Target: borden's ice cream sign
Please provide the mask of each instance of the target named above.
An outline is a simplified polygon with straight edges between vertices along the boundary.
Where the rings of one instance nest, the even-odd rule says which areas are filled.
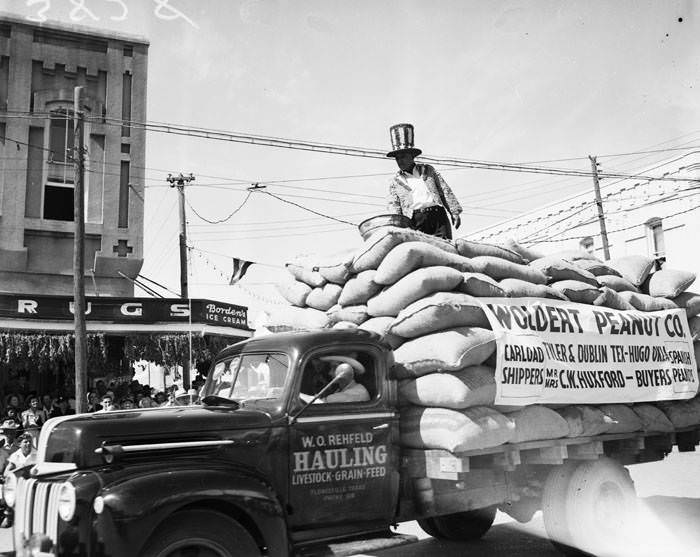
[[[698,389],[698,373],[686,313],[681,309],[655,312],[623,311],[556,300],[481,298],[481,302],[497,339],[496,404],[523,405],[543,403],[619,403],[693,398]]]

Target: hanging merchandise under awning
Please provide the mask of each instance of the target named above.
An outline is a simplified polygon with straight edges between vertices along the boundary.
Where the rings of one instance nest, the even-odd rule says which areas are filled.
[[[134,361],[147,360],[160,365],[177,366],[188,360],[196,364],[206,364],[225,346],[252,336],[253,332],[248,325],[246,307],[203,299],[182,300],[177,298],[165,299],[138,298],[86,297],[86,321],[88,352],[88,376],[100,376],[107,372],[118,374],[128,373]],[[49,388],[72,380],[72,370],[74,363],[73,297],[13,294],[0,294],[0,380],[3,384],[12,372],[28,374],[33,388]]]

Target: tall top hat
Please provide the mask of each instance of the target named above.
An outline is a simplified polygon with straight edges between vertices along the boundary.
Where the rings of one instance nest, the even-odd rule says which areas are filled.
[[[423,152],[419,149],[414,147],[414,128],[412,124],[403,123],[390,126],[390,136],[392,144],[392,151],[385,156],[393,158],[401,154],[408,153],[417,156]]]

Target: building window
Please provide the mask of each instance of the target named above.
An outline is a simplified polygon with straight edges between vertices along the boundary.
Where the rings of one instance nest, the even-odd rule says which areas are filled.
[[[118,222],[118,228],[128,228],[129,206],[129,183],[130,163],[127,161],[121,161],[120,178],[119,203]]]
[[[121,153],[124,154],[130,154],[130,144],[126,144],[122,143],[121,146]]]
[[[122,119],[123,123],[121,137],[130,137],[130,126],[132,102],[132,75],[128,72],[124,72],[123,77],[122,104]]]
[[[663,226],[661,218],[652,218],[646,222],[648,250],[650,255],[658,260],[665,260],[665,247]]]
[[[580,245],[581,249],[587,252],[592,253],[594,252],[594,242],[593,238],[589,236],[589,237],[584,238],[580,241]]]
[[[133,57],[133,46],[124,46],[123,49],[123,56],[128,57]]]
[[[74,189],[72,184],[57,184],[47,183],[44,189],[44,219],[66,221],[74,221]]]
[[[72,116],[66,111],[52,113],[50,120],[49,135],[49,158],[48,162],[51,164],[70,164],[69,150],[72,150],[74,143],[74,132]]]

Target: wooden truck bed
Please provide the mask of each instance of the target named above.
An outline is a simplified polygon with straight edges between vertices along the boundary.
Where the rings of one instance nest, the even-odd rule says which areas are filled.
[[[700,440],[700,425],[670,433],[640,432],[534,441],[515,444],[511,443],[491,448],[454,453],[444,450],[403,449],[401,462],[402,494],[400,516],[406,520],[422,517],[446,514],[517,501],[524,497],[538,497],[543,477],[549,467],[563,464],[566,460],[595,460],[604,455],[624,465],[662,460],[677,445],[680,452],[693,451]]]

